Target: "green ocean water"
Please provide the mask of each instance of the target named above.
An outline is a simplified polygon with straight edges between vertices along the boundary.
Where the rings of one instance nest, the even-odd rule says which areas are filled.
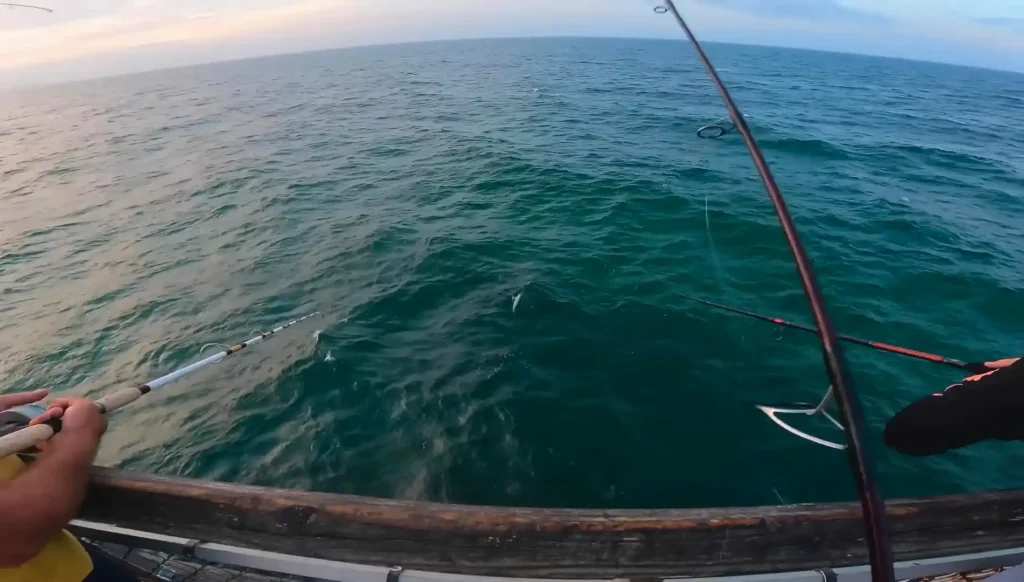
[[[694,131],[725,112],[685,42],[598,39],[534,39],[438,43],[354,49],[233,62],[0,94],[0,391],[42,388],[89,397],[155,377],[193,360],[206,342],[230,342],[318,308],[324,315],[181,383],[159,390],[113,417],[100,461],[123,468],[227,481],[377,496],[486,504],[587,507],[687,507],[853,499],[854,493],[844,454],[798,440],[772,425],[754,405],[816,398],[828,384],[815,337],[712,311],[681,299],[687,293],[802,323],[811,319],[774,213],[738,136],[701,140]],[[1020,355],[1024,206],[1024,75],[927,63],[714,43],[707,47],[757,134],[788,201],[841,332],[969,360]],[[882,449],[880,427],[902,404],[958,380],[954,370],[852,347],[847,354],[866,413],[882,491],[889,497],[1024,487],[1024,447],[1011,443],[988,444],[930,459],[908,459]]]

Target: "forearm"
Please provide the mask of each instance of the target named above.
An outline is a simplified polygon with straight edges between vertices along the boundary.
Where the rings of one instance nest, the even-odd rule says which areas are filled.
[[[13,481],[0,485],[0,514],[3,526],[0,530],[0,566],[16,566],[33,557],[75,516],[85,497],[90,467],[97,451],[94,443],[70,441],[57,443],[45,452],[23,473]]]
[[[906,455],[923,456],[939,454],[995,437],[991,424],[985,422],[976,412],[978,407],[972,404],[971,399],[959,397],[965,395],[939,395],[933,394],[914,402],[900,411],[887,423],[884,436],[887,446]]]
[[[904,454],[917,456],[937,454],[987,440],[1024,440],[1024,362],[1019,359],[988,363],[996,369],[965,379],[962,383],[954,384],[939,394],[930,395],[911,404],[897,413],[886,426],[885,441],[888,446]]]

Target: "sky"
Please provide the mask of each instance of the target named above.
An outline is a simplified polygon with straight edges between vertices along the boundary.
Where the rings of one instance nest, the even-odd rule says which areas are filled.
[[[52,9],[53,13],[25,8],[0,8],[0,88],[80,79],[248,57],[372,44],[462,38],[544,36],[601,36],[680,39],[681,33],[669,16],[654,14],[655,0],[47,0],[27,0]],[[1024,71],[1024,0],[677,0],[677,4],[702,39],[882,55]]]

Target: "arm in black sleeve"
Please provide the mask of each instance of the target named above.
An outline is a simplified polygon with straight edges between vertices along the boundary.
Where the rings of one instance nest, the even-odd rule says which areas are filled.
[[[930,395],[911,404],[900,411],[887,423],[885,431],[885,445],[906,455],[921,456],[938,454],[986,440],[1024,440],[1024,358],[1007,367],[967,379],[946,389],[943,393]]]

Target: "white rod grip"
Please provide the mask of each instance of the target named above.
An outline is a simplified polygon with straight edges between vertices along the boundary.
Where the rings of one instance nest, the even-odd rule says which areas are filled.
[[[4,436],[0,438],[0,459],[29,449],[39,443],[47,440],[55,434],[53,429],[50,426],[43,424],[30,426]]]
[[[96,403],[106,415],[127,405],[141,397],[143,393],[136,387],[122,389],[107,395],[94,402]]]

